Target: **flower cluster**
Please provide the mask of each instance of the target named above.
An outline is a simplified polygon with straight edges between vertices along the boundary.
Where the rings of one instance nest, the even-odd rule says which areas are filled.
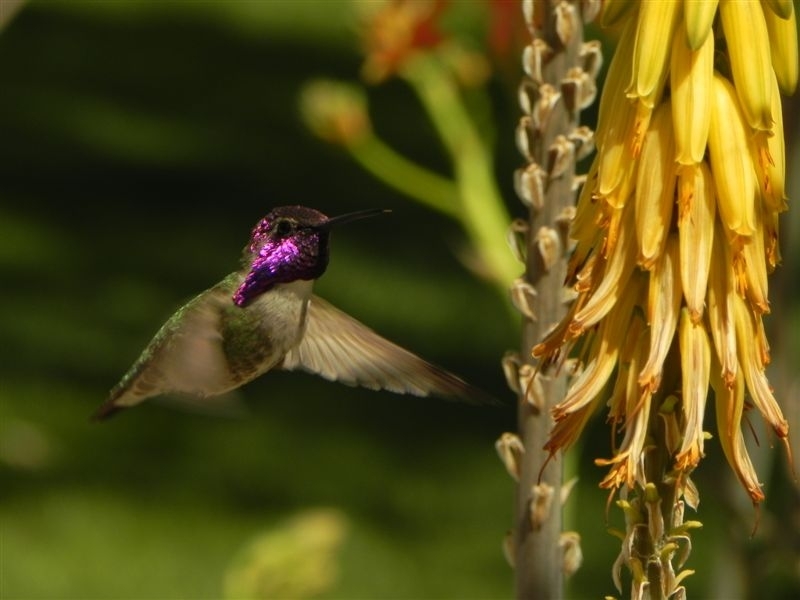
[[[366,59],[362,69],[362,75],[366,81],[373,83],[381,82],[401,69],[413,55],[436,47],[443,42],[444,36],[440,29],[439,19],[447,6],[447,0],[424,0],[412,2],[405,0],[392,0],[381,5],[370,20],[363,36],[364,51]]]
[[[612,458],[597,462],[610,468],[601,486],[644,490],[649,484],[673,481],[690,504],[690,474],[704,455],[704,416],[709,387],[713,388],[719,441],[727,459],[755,504],[765,498],[746,448],[741,428],[744,411],[754,405],[781,441],[787,441],[788,427],[764,373],[770,358],[762,317],[769,312],[767,275],[778,265],[778,214],[787,207],[784,192],[784,141],[780,94],[794,91],[798,76],[796,15],[791,1],[704,0],[694,1],[665,0],[656,2],[603,2],[602,24],[621,26],[622,32],[601,99],[596,139],[598,152],[580,196],[570,234],[576,245],[568,269],[568,282],[578,294],[566,317],[532,352],[547,365],[575,355],[579,368],[564,400],[554,408],[555,426],[545,448],[554,453],[575,442],[592,413],[605,403],[615,432]],[[652,469],[653,447],[663,448],[662,469]]]

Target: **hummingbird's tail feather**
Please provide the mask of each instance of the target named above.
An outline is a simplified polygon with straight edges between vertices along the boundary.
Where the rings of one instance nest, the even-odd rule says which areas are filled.
[[[92,415],[90,420],[96,422],[107,420],[123,410],[140,403],[158,392],[151,387],[145,387],[146,380],[140,379],[140,374],[142,370],[141,363],[137,362],[123,378],[111,391],[107,399]]]
[[[312,296],[309,304],[306,331],[299,345],[288,352],[280,367],[287,370],[302,369],[329,379],[350,385],[391,391],[396,393],[423,396],[433,395],[474,404],[495,405],[500,403],[486,393],[449,372],[430,363],[382,337],[358,321],[316,296]]]
[[[102,404],[90,417],[90,421],[95,422],[101,422],[109,419],[128,407],[116,404],[114,401],[110,400]]]
[[[112,390],[106,400],[93,414],[90,420],[96,422],[107,420],[122,410],[136,405],[151,397],[160,393],[160,377],[153,377],[153,373],[148,373],[147,363],[142,358],[148,354],[148,349],[143,354]]]

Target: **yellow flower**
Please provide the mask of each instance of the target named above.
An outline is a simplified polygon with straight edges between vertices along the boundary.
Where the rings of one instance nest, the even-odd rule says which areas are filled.
[[[778,264],[777,215],[786,208],[783,126],[779,94],[791,92],[797,84],[797,37],[792,2],[760,2],[753,0],[633,2],[605,1],[602,22],[618,24],[622,32],[601,99],[596,139],[598,152],[577,205],[571,231],[576,246],[568,268],[568,281],[578,296],[565,318],[532,352],[545,366],[575,355],[580,366],[564,400],[552,410],[556,425],[545,447],[553,454],[574,444],[592,413],[607,404],[615,440],[610,458],[596,461],[610,470],[600,486],[611,489],[628,488],[648,502],[645,490],[660,494],[671,485],[674,503],[661,510],[682,512],[684,502],[693,507],[699,499],[689,476],[703,458],[708,426],[704,423],[705,403],[711,391],[717,415],[717,436],[726,458],[755,505],[765,498],[745,446],[742,431],[743,409],[749,401],[785,444],[790,430],[764,373],[770,357],[762,319],[769,310],[767,275]],[[673,580],[664,590],[669,596],[679,583]],[[645,557],[626,557],[629,567]]]

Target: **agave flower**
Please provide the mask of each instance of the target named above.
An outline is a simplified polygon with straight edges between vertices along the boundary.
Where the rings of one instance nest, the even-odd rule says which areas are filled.
[[[578,294],[566,317],[532,352],[545,366],[576,355],[580,368],[562,402],[552,411],[556,423],[546,447],[553,454],[574,444],[590,416],[604,404],[614,433],[611,457],[596,462],[610,469],[600,486],[621,492],[628,526],[620,561],[630,566],[638,594],[649,585],[659,585],[665,596],[680,592],[683,574],[675,575],[670,562],[692,525],[683,523],[683,503],[695,506],[699,497],[689,477],[704,455],[706,439],[705,406],[711,388],[717,419],[716,435],[727,459],[755,505],[765,498],[741,434],[744,411],[753,405],[787,448],[788,426],[764,373],[770,357],[762,319],[769,310],[767,275],[778,265],[778,214],[786,208],[783,128],[779,93],[792,93],[798,78],[796,15],[791,1],[707,0],[703,1],[603,2],[602,25],[622,27],[620,39],[602,94],[596,138],[598,152],[580,196],[570,232],[576,246],[568,268],[568,282]],[[648,553],[639,542],[644,531],[653,543]]]

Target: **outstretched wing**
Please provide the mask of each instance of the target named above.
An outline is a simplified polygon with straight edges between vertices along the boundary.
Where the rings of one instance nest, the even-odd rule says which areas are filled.
[[[300,344],[288,352],[281,367],[288,370],[301,369],[334,381],[376,390],[383,389],[397,393],[424,396],[432,395],[479,404],[492,404],[496,402],[490,396],[447,371],[424,360],[380,336],[364,325],[317,296],[312,296],[308,309],[307,328]]]

